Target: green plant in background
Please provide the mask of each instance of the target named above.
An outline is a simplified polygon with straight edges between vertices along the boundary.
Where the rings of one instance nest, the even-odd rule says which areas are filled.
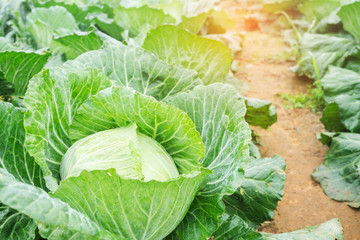
[[[313,85],[309,85],[308,88],[309,88],[307,93],[303,94],[291,94],[287,93],[283,94],[278,94],[284,101],[285,99],[285,105],[286,107],[291,109],[296,108],[308,108],[312,110],[312,112],[320,114],[323,110],[325,106],[324,96],[324,92],[321,85],[321,81],[316,80]]]
[[[322,134],[319,140],[328,145],[330,149],[323,164],[314,171],[313,178],[320,183],[325,193],[333,199],[347,202],[351,207],[359,208],[360,196],[359,192],[360,186],[360,179],[359,174],[360,156],[358,152],[360,127],[359,119],[360,105],[360,63],[359,59],[360,49],[360,28],[357,24],[360,20],[359,14],[360,10],[360,1],[320,0],[308,0],[298,7],[300,11],[310,21],[315,23],[311,31],[304,34],[300,40],[299,47],[303,56],[298,60],[297,65],[291,69],[299,75],[308,77],[315,80],[314,85],[306,94],[292,96],[288,94],[283,96],[291,107],[309,107],[316,111],[323,110],[321,120],[327,130],[332,132]]]
[[[307,93],[303,94],[299,94],[293,95],[286,93],[281,96],[286,102],[285,103],[288,108],[310,108],[313,112],[317,113],[321,113],[323,110],[325,106],[324,93],[321,82],[317,65],[315,58],[312,58],[312,62],[315,74],[316,74],[316,79],[313,84],[308,86],[308,90]]]

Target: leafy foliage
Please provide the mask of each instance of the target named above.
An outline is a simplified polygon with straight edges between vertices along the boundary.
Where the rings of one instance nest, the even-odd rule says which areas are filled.
[[[251,142],[251,133],[248,124],[267,128],[277,120],[276,111],[270,102],[244,98],[232,87],[223,83],[230,71],[232,62],[231,46],[234,54],[240,52],[239,37],[225,31],[235,26],[223,10],[214,10],[215,0],[185,1],[181,0],[131,1],[96,0],[90,1],[56,0],[0,1],[0,161],[0,238],[15,240],[47,239],[52,240],[84,239],[105,240],[138,239],[205,239],[239,235],[247,239],[269,236],[255,231],[264,220],[270,220],[283,193],[285,162],[278,156],[262,159],[258,150]],[[337,230],[339,226],[321,226],[323,234],[333,233],[332,227]],[[76,174],[60,174],[62,169],[77,168]],[[162,178],[161,168],[177,173]],[[320,235],[316,229],[305,230],[307,235]],[[131,129],[125,137],[119,133],[122,129]],[[159,178],[146,178],[149,171]],[[109,138],[108,132],[116,133],[117,137]],[[357,124],[344,123],[357,130]],[[166,156],[166,162],[156,156]],[[77,156],[86,156],[78,162]],[[194,35],[200,32],[206,37]],[[344,113],[347,119],[354,119]]]
[[[359,208],[359,175],[358,168],[359,162],[357,140],[360,130],[359,116],[360,108],[360,89],[359,54],[360,46],[359,42],[360,32],[359,17],[360,5],[359,1],[342,1],[334,0],[328,1],[316,0],[306,2],[299,7],[300,11],[305,14],[308,19],[314,21],[315,25],[311,30],[316,33],[306,33],[300,41],[300,48],[303,54],[297,65],[293,69],[298,75],[305,75],[315,80],[316,89],[318,94],[312,94],[323,98],[322,102],[325,106],[321,120],[326,129],[333,132],[320,134],[319,140],[323,143],[331,146],[323,164],[314,171],[313,178],[320,183],[325,193],[333,199],[346,202],[354,208]],[[303,99],[311,101],[312,97]],[[321,5],[325,7],[315,7]],[[334,28],[330,26],[338,26]]]

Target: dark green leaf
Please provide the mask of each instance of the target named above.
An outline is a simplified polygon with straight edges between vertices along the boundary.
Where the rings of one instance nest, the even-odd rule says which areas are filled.
[[[348,133],[341,133],[337,136],[333,137],[329,152],[326,155],[324,163],[313,172],[313,178],[320,183],[323,190],[330,198],[339,201],[346,201],[351,206],[355,208],[360,208],[360,139],[360,134]]]
[[[245,118],[247,122],[251,125],[255,126],[259,126],[265,129],[269,127],[277,121],[277,114],[276,109],[275,107],[271,105],[271,102],[265,101],[258,99],[250,98],[246,98],[245,101],[247,110]]]
[[[323,114],[320,120],[324,124],[325,128],[329,131],[335,131],[339,132],[342,131],[346,131],[346,129],[344,125],[341,122],[339,111],[339,106],[334,102],[332,102],[325,107]]]
[[[53,42],[52,48],[56,51],[64,52],[67,58],[68,59],[74,59],[83,53],[93,50],[97,50],[101,48],[103,43],[103,41],[93,32],[88,32],[84,33],[80,32],[81,33],[73,33],[75,34],[60,37],[56,37]]]
[[[277,206],[277,202],[281,200],[284,193],[284,183],[286,178],[285,171],[285,161],[279,156],[274,156],[273,158],[255,159],[253,158],[249,165],[244,168],[245,172],[245,179],[241,182],[241,186],[239,188],[233,195],[224,197],[227,213],[231,215],[238,215],[251,227],[255,229],[264,221],[272,219],[274,214],[273,212]]]
[[[40,72],[48,60],[50,53],[46,52],[42,53],[38,53],[27,51],[8,51],[4,52],[0,52],[0,71],[4,73],[4,76],[8,82],[12,83],[15,89],[15,95],[24,95],[26,91],[29,80],[36,74]]]

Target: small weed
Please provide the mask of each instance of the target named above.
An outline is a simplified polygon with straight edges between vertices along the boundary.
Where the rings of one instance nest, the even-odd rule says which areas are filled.
[[[309,85],[309,88],[307,93],[294,95],[287,93],[283,94],[279,94],[281,98],[285,100],[285,105],[286,107],[291,109],[296,108],[308,108],[312,110],[313,112],[317,113],[321,113],[325,105],[324,98],[324,94],[323,90],[321,86],[321,82],[318,80],[316,81],[315,81],[313,85]]]

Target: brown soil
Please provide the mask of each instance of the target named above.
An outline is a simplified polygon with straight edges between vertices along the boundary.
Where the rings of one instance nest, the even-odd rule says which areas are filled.
[[[322,223],[333,218],[339,218],[344,228],[345,240],[360,240],[360,212],[350,207],[345,203],[333,201],[324,194],[319,184],[312,180],[311,175],[314,169],[322,163],[327,150],[316,138],[316,133],[321,133],[324,129],[319,119],[320,115],[312,113],[310,109],[287,109],[284,105],[284,101],[275,94],[280,93],[305,93],[311,81],[297,76],[288,69],[295,63],[279,59],[285,48],[281,37],[257,30],[245,33],[243,52],[239,59],[241,64],[240,71],[235,75],[246,82],[248,86],[247,96],[272,101],[277,108],[278,116],[278,122],[269,129],[265,130],[256,128],[255,131],[260,134],[263,145],[260,149],[263,157],[270,157],[277,154],[283,157],[287,164],[286,172],[287,178],[285,185],[285,194],[282,201],[278,203],[278,208],[275,212],[274,220],[261,227],[262,231],[274,233],[287,232]],[[229,14],[232,18],[238,18],[242,15],[230,9]]]

